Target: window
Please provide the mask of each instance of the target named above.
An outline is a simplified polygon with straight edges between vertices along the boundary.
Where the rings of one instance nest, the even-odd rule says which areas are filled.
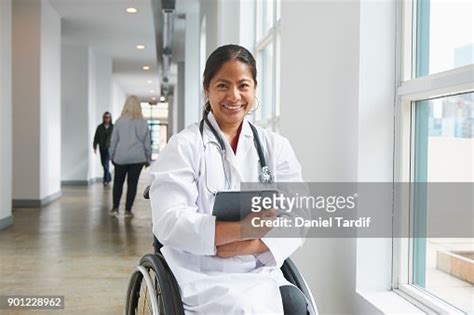
[[[258,77],[257,95],[259,104],[259,108],[255,113],[253,119],[261,126],[271,130],[278,131],[279,114],[280,110],[279,97],[279,71],[280,73],[279,61],[280,47],[279,49],[280,33],[279,29],[280,11],[280,1],[270,0],[256,1],[256,16],[256,41],[255,46]]]
[[[456,68],[466,65],[472,64],[474,60],[473,29],[473,2],[468,0],[461,1],[429,0],[418,1],[417,18],[417,76],[422,76]]]
[[[474,82],[472,74],[474,70],[473,39],[473,1],[414,0],[399,3],[401,15],[399,47],[400,55],[397,112],[396,182],[431,183],[435,182],[454,183],[474,183]],[[411,217],[413,230],[410,238],[401,238],[398,245],[399,253],[394,272],[394,286],[437,313],[474,313],[472,298],[474,291],[472,272],[474,265],[474,238],[433,238],[426,234],[430,217],[429,191],[411,190],[416,201],[407,206],[407,218]]]
[[[161,149],[163,149],[167,142],[168,124],[167,125],[168,109],[168,103],[161,103],[161,102],[157,104],[141,103],[142,111],[145,120],[147,120],[150,131],[152,154],[152,160],[156,160]]]

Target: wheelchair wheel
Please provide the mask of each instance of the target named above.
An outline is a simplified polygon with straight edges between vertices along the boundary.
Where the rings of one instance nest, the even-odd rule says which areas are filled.
[[[131,276],[127,293],[127,298],[125,312],[126,315],[150,314],[157,315],[184,314],[183,308],[178,287],[175,279],[161,254],[148,254],[141,259],[139,265]]]

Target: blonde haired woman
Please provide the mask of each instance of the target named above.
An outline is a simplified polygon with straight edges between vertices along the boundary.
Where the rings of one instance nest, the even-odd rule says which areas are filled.
[[[127,191],[125,207],[125,217],[129,217],[133,216],[131,211],[136,194],[138,181],[141,171],[144,165],[148,166],[151,160],[151,147],[150,134],[147,122],[143,118],[140,102],[138,98],[132,95],[127,97],[121,115],[116,122],[114,128],[111,139],[110,156],[115,168],[113,191],[113,207],[109,215],[117,216],[125,178],[127,177]]]

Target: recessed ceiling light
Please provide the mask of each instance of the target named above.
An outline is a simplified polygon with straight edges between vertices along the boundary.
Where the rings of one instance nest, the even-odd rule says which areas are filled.
[[[151,68],[148,66],[143,66],[142,69],[144,70],[148,70]]]
[[[150,90],[150,93],[155,93],[155,91],[154,90]]]
[[[152,80],[148,80],[147,82],[148,84],[152,84]]]
[[[161,96],[160,98],[160,102],[164,102],[166,100],[164,96]]]
[[[135,8],[131,7],[129,8],[128,8],[125,10],[129,13],[136,13],[139,11]]]
[[[146,49],[145,48],[145,46],[143,45],[136,45],[136,48],[140,50]]]

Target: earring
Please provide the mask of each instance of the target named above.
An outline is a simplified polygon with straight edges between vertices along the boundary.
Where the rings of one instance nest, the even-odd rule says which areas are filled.
[[[257,105],[255,108],[250,110],[247,114],[248,115],[250,115],[254,113],[258,109],[260,105],[259,101],[257,97],[255,97],[255,101]]]

